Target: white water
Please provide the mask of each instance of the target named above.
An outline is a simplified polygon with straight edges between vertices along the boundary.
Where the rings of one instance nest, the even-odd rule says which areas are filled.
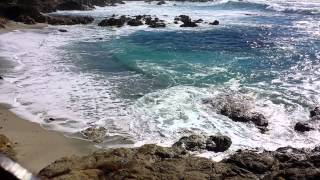
[[[212,86],[204,88],[185,86],[177,86],[147,94],[135,101],[131,102],[121,99],[115,94],[116,89],[114,84],[100,73],[82,71],[73,63],[72,58],[82,58],[77,53],[89,53],[87,52],[71,52],[63,48],[70,44],[82,41],[94,42],[101,38],[105,40],[122,37],[138,30],[151,30],[145,26],[137,27],[124,27],[117,30],[89,25],[90,26],[52,27],[41,30],[12,32],[0,35],[0,55],[15,64],[11,71],[4,74],[5,80],[0,86],[0,101],[13,105],[13,110],[46,127],[60,131],[74,133],[93,125],[97,125],[107,127],[109,135],[119,135],[133,138],[137,145],[145,143],[157,143],[165,145],[170,145],[180,137],[191,133],[206,134],[222,134],[231,137],[233,143],[230,152],[240,148],[262,148],[272,150],[282,146],[311,147],[320,143],[319,131],[314,131],[303,134],[294,133],[293,127],[296,122],[308,119],[308,108],[292,101],[288,109],[285,103],[277,103],[256,93],[279,95],[279,101],[287,101],[286,93],[272,92],[272,90],[262,90],[259,86],[247,88],[252,90],[250,95],[256,99],[257,109],[265,114],[270,123],[269,130],[266,134],[261,134],[253,125],[236,122],[218,114],[213,110],[201,103],[202,98],[215,98],[227,89],[235,91],[241,90],[238,79],[231,80],[222,86]],[[178,26],[172,23],[173,17],[182,14],[191,15],[193,19],[203,18],[207,22],[217,18],[222,22],[222,26],[245,23],[240,19],[248,14],[260,14],[260,11],[252,10],[244,10],[238,11],[201,9],[202,6],[206,6],[211,3],[196,4],[192,3],[177,3],[178,7],[172,6],[172,2],[160,7],[153,4],[148,5],[143,2],[128,2],[127,4],[113,7],[98,8],[91,12],[67,12],[73,14],[85,14],[100,17],[108,16],[114,13],[131,15],[150,14],[155,15],[171,24],[165,29],[160,31],[172,31],[177,30]],[[315,101],[307,105],[319,104],[320,97],[309,92],[319,92],[319,83],[315,80],[311,84],[308,80],[299,87],[279,78],[272,82],[278,86],[284,87],[286,91],[297,92],[298,88],[300,93]],[[317,38],[320,34],[310,24],[315,24],[309,22],[297,22],[296,26],[300,27],[303,32],[312,34]],[[268,8],[281,12],[286,10],[284,4],[277,1],[268,1]],[[195,76],[198,77],[225,72],[221,69],[209,69]],[[68,33],[58,33],[57,28],[68,28]],[[302,1],[294,8],[299,10],[305,8]],[[202,25],[198,30],[203,30],[213,28],[207,25]],[[50,123],[45,120],[50,117],[55,117],[56,121]],[[316,79],[319,71],[315,71],[311,79]],[[264,14],[266,16],[275,14],[273,10]],[[211,157],[224,154],[203,154]],[[257,26],[254,21],[250,26]],[[131,75],[127,77],[121,77],[130,79]],[[316,7],[320,7],[315,1]]]

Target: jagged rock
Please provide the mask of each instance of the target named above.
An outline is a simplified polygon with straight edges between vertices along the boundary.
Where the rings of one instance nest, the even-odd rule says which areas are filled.
[[[166,27],[166,24],[162,22],[151,22],[149,26],[149,27],[154,28],[161,28]]]
[[[88,177],[106,179],[112,179],[116,180],[121,179],[170,179],[174,180],[185,179],[220,179],[224,176],[224,179],[252,179],[257,178],[255,175],[248,171],[241,172],[231,166],[220,163],[216,163],[208,159],[199,157],[195,157],[180,151],[174,148],[167,148],[154,145],[145,145],[141,147],[129,149],[125,148],[122,148],[93,153],[92,155],[81,157],[62,158],[62,159],[56,161],[39,172],[39,177],[42,179],[75,179],[78,177]]]
[[[1,75],[0,78],[0,80],[3,80],[4,79]]]
[[[102,142],[105,136],[106,136],[107,130],[103,127],[93,128],[95,127],[90,127],[80,132],[83,136],[85,138],[94,141],[92,142],[96,142],[98,143]]]
[[[12,142],[5,136],[6,135],[0,134],[0,153],[3,154],[12,159],[15,159],[16,153],[14,149],[13,150],[13,146]]]
[[[223,152],[229,149],[232,143],[232,141],[229,137],[225,136],[209,136],[206,141],[206,150],[210,151],[219,152]]]
[[[87,16],[62,16],[58,15],[60,16],[47,16],[47,20],[48,24],[55,25],[67,25],[84,24],[89,24],[93,22],[94,18]]]
[[[167,3],[163,0],[161,0],[156,4],[158,5],[162,5]]]
[[[56,6],[56,10],[63,10],[61,11],[68,10],[66,11],[71,10],[89,10],[93,8],[89,8],[89,7],[82,4],[78,2],[72,1],[65,1],[67,2],[63,2],[61,3]]]
[[[314,109],[310,111],[310,117],[312,117],[320,115],[320,108],[319,107],[315,107]]]
[[[138,148],[122,148],[99,151],[87,156],[81,157],[75,156],[58,160],[47,166],[39,172],[39,178],[44,179],[78,179],[82,178],[87,179],[112,179],[116,180],[121,179],[171,179],[175,180],[184,179],[226,179],[230,180],[247,179],[320,179],[320,153],[316,149],[297,149],[289,147],[280,148],[275,151],[266,151],[259,153],[248,150],[240,150],[221,162],[215,162],[208,159],[194,156],[182,151],[178,148],[161,147],[156,145],[145,145]]]
[[[203,21],[203,19],[199,19],[194,22],[196,23],[202,23]]]
[[[120,27],[124,25],[126,21],[126,17],[125,16],[121,16],[121,17],[117,19],[115,18],[111,18],[102,20],[98,25],[99,26],[115,26]]]
[[[218,20],[215,20],[211,23],[208,24],[212,25],[219,25],[219,21]]]
[[[203,100],[204,105],[205,104],[209,104],[213,107],[217,109],[218,113],[228,117],[234,121],[239,122],[253,122],[262,133],[266,131],[266,127],[268,126],[268,122],[264,115],[262,113],[256,112],[253,105],[253,101],[249,98],[245,96],[237,95],[223,95],[221,96],[220,96],[216,99],[207,99]]]
[[[305,123],[299,122],[295,124],[294,129],[295,130],[301,132],[310,131],[315,129],[312,127],[311,126],[309,123],[303,122]]]
[[[182,27],[195,27],[199,26],[195,23],[197,22],[192,21],[190,17],[185,15],[180,15],[180,16],[175,18],[175,22],[177,20],[179,20],[184,23],[183,24],[179,26]]]
[[[210,151],[219,152],[223,152],[227,150],[231,146],[232,142],[230,138],[226,136],[210,136],[208,137],[196,135],[189,135],[191,136],[187,136],[180,138],[180,140],[173,145],[173,147],[180,148],[184,149],[182,150],[195,151],[206,150]]]
[[[139,26],[144,24],[138,19],[131,19],[126,23],[130,26]]]
[[[22,22],[29,25],[36,24],[35,20],[29,16],[20,15],[17,20],[18,22]]]
[[[65,29],[61,29],[57,30],[60,32],[69,32]]]

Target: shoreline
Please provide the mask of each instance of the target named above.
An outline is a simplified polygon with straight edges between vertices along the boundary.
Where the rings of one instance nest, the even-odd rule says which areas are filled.
[[[10,20],[5,24],[5,28],[0,28],[0,34],[2,34],[17,30],[30,29],[41,29],[49,26],[48,25],[48,24],[43,23],[39,23],[32,25],[28,25],[23,23],[17,22]]]
[[[96,148],[92,142],[78,139],[70,138],[63,135],[63,133],[42,128],[40,124],[34,123],[30,121],[22,119],[12,112],[11,112],[9,107],[1,103],[0,108],[0,134],[3,134],[9,138],[13,142],[16,155],[17,162],[30,171],[35,174],[36,174],[44,167],[58,159],[67,156],[71,156],[75,155],[80,156],[87,155],[93,152]]]

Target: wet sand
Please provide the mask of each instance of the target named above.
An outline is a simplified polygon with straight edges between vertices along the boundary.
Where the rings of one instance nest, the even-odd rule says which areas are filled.
[[[62,133],[54,131],[47,130],[43,128],[38,124],[22,119],[7,109],[9,108],[4,105],[0,105],[0,133],[6,135],[14,144],[14,148],[17,153],[17,160],[21,165],[35,174],[47,165],[62,157],[74,155],[80,156],[89,154],[95,150],[93,143],[87,141],[69,138],[65,137]]]

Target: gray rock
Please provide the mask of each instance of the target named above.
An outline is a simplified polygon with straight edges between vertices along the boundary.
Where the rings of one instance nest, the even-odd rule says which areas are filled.
[[[100,127],[96,128],[94,127],[90,127],[80,132],[84,138],[91,140],[94,142],[95,142],[99,143],[103,141],[103,140],[106,135],[107,131],[104,127]]]

